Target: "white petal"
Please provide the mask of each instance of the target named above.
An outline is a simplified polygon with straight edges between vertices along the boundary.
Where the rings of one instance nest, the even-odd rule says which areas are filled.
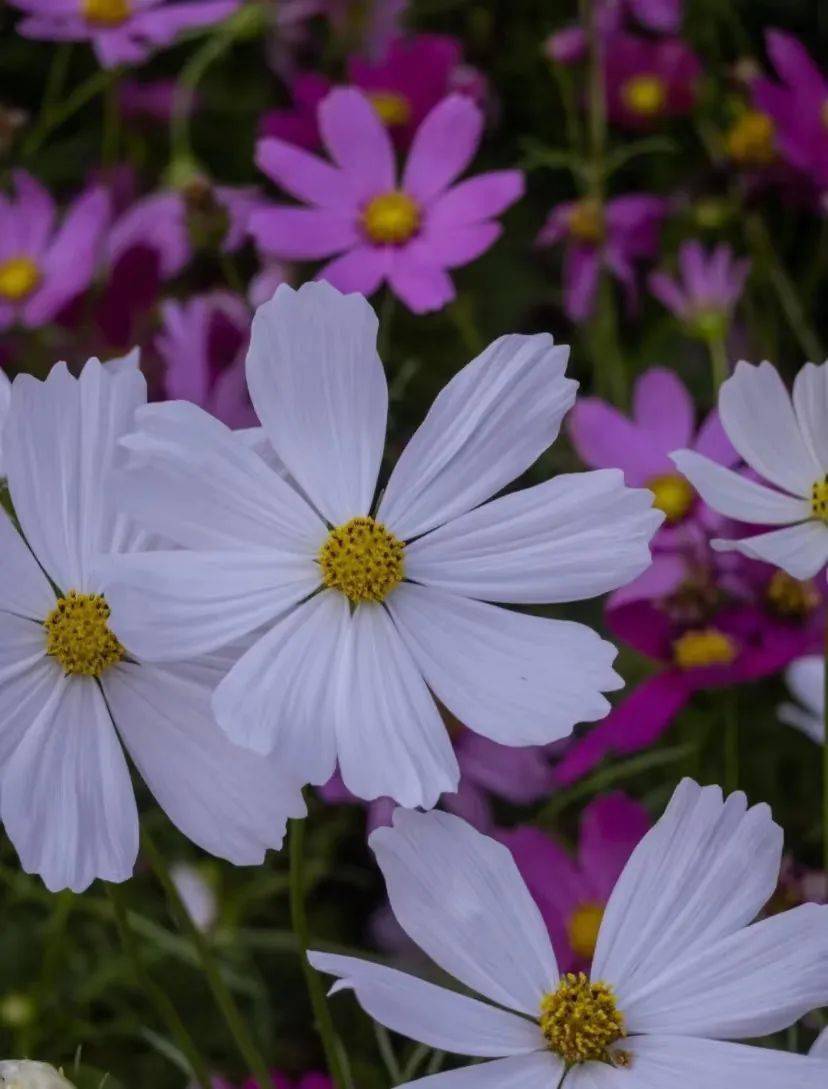
[[[476,1064],[423,1077],[403,1084],[397,1089],[480,1089],[558,1089],[564,1069],[563,1061],[547,1050],[535,1052],[529,1055],[514,1056]]]
[[[506,336],[498,339],[458,373],[438,395],[424,421],[408,443],[392,473],[379,508],[379,516],[400,537],[408,540],[476,507],[525,471],[556,438],[563,417],[574,401],[577,384],[564,376],[569,350],[566,346],[555,347],[548,333],[531,336]]]
[[[817,744],[822,744],[825,733],[824,721],[821,716],[816,716],[791,703],[784,702],[776,709],[780,722],[797,728]]]
[[[828,1004],[828,906],[808,904],[771,917],[712,942],[685,952],[683,946],[675,946],[670,962],[625,998],[624,1011],[629,1033],[669,1033],[724,1039],[759,1038],[785,1029],[810,1011]]]
[[[683,450],[671,454],[671,460],[699,493],[704,501],[715,510],[736,520],[760,524],[786,524],[801,521],[811,516],[810,501],[776,492],[693,451]]]
[[[226,552],[157,551],[118,557],[102,557],[98,567],[112,613],[110,626],[130,654],[146,661],[178,661],[204,654],[226,645],[269,622],[310,594],[319,586],[318,568],[312,560],[272,550]]]
[[[622,1010],[630,1007],[635,996],[681,953],[687,955],[739,930],[754,918],[776,888],[780,867],[783,835],[765,804],[748,809],[745,794],[733,793],[724,802],[719,787],[702,788],[687,778],[679,784],[663,816],[636,847],[613,890],[603,918],[592,969],[593,978],[606,980],[615,987]]]
[[[748,465],[770,482],[798,496],[808,496],[814,482],[824,471],[805,443],[788,393],[777,370],[768,361],[755,366],[739,361],[732,376],[723,383],[719,395],[719,410],[723,426],[734,447]]]
[[[56,605],[55,593],[27,545],[4,511],[0,511],[0,553],[3,559],[0,568],[0,610],[41,622]]]
[[[784,702],[778,709],[780,721],[798,728],[818,744],[822,743],[825,731],[824,716],[824,687],[825,665],[822,655],[809,655],[791,663],[786,672],[786,681],[791,692],[804,707]]]
[[[336,756],[334,693],[338,656],[346,625],[350,623],[348,600],[336,591],[323,591],[293,610],[264,635],[240,658],[214,692],[213,707],[219,724],[230,739],[261,754],[272,752],[303,783],[324,784],[334,772]]]
[[[620,470],[601,470],[593,472],[563,475],[538,486],[504,496],[455,519],[409,545],[405,554],[406,576],[414,581],[489,601],[520,603],[550,603],[580,600],[618,588],[640,575],[652,562],[648,543],[664,516],[652,508],[652,492],[626,488]]]
[[[508,848],[474,829],[458,817],[444,812],[419,813],[396,809],[393,816],[393,826],[376,829],[368,839],[385,878],[393,914],[408,934],[440,967],[473,990],[502,1005],[536,1017],[542,997],[558,984],[558,971],[547,929]]]
[[[808,521],[774,531],[736,540],[715,539],[711,543],[716,551],[736,551],[751,558],[772,564],[781,568],[793,577],[802,580],[815,576],[828,563],[828,526],[818,521]]]
[[[377,605],[359,605],[345,629],[337,668],[336,731],[340,770],[345,785],[355,796],[368,800],[388,795],[401,805],[432,807],[443,792],[455,793],[459,780],[459,769],[448,734],[434,702],[410,654],[384,607]]]
[[[806,363],[797,374],[793,389],[793,402],[796,415],[803,438],[809,449],[815,462],[820,466],[823,472],[828,471],[828,363],[818,366],[812,363]]]
[[[822,1058],[828,1060],[828,1027],[822,1031],[822,1032],[813,1046],[810,1052],[811,1057]]]
[[[299,485],[328,520],[336,525],[370,511],[384,446],[388,396],[383,367],[376,350],[377,318],[369,303],[359,295],[343,295],[324,281],[305,283],[297,292],[282,283],[271,300],[257,309],[246,366],[251,399],[273,447]]]
[[[363,1009],[375,1020],[389,1029],[438,1049],[471,1056],[495,1057],[531,1053],[544,1046],[538,1025],[514,1014],[417,978],[406,973],[361,959],[311,951],[307,958],[317,970],[340,977],[330,994],[351,988]]]
[[[0,613],[0,769],[13,753],[24,734],[48,702],[61,676],[61,672],[54,659],[45,655],[45,642],[43,628],[33,621],[5,613]]]
[[[155,797],[174,824],[198,846],[237,865],[254,865],[262,863],[267,848],[280,849],[288,816],[302,817],[305,811],[298,785],[283,772],[280,761],[265,759],[229,742],[210,713],[210,690],[193,682],[189,676],[170,668],[124,663],[104,674],[102,683],[115,724],[136,766]]]
[[[147,399],[144,377],[135,369],[109,370],[94,359],[87,363],[79,379],[71,378],[64,363],[53,367],[44,383],[22,374],[13,383],[11,409],[4,437],[4,453],[13,504],[25,538],[41,565],[62,591],[94,589],[90,568],[96,553],[110,551],[123,532],[122,519],[115,510],[113,489],[103,486],[112,469],[118,439],[129,427],[136,408]]]
[[[529,616],[439,590],[412,584],[401,584],[386,602],[408,647],[434,694],[469,728],[504,745],[541,745],[568,736],[577,722],[598,720],[606,715],[610,706],[601,693],[620,687],[622,683],[611,667],[617,651],[588,627],[573,622]]]
[[[57,670],[52,696],[33,722],[2,771],[0,782],[0,810],[4,824],[26,872],[39,874],[51,892],[66,888],[80,893],[96,878],[117,882],[126,880],[131,875],[138,847],[138,818],[132,786],[124,756],[99,687],[91,678],[62,678]]]
[[[126,449],[125,468],[115,479],[121,503],[143,526],[184,546],[201,549],[278,548],[314,556],[326,537],[325,524],[306,502],[243,438],[194,404],[178,401],[148,405],[136,414],[138,429],[120,443]]]

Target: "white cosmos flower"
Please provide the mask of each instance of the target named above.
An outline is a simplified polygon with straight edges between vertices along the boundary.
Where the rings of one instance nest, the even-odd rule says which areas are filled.
[[[231,744],[212,719],[209,699],[218,671],[208,662],[163,667],[145,664],[111,633],[109,609],[92,566],[100,552],[126,552],[142,546],[142,538],[114,508],[109,479],[119,437],[130,425],[136,408],[146,400],[145,381],[136,367],[110,368],[90,359],[77,380],[59,363],[42,383],[25,374],[14,381],[4,443],[9,488],[23,537],[4,514],[0,521],[0,817],[26,871],[40,874],[48,888],[82,890],[96,877],[119,882],[131,874],[138,846],[138,816],[122,744],[161,806],[185,835],[207,850],[238,863],[260,863],[267,848],[281,845],[286,818],[305,812],[298,791],[272,763]]]
[[[824,691],[825,661],[822,655],[810,655],[801,658],[791,664],[786,671],[786,680],[790,691],[798,702],[781,704],[778,711],[780,720],[785,723],[797,727],[818,744],[822,744],[824,736]]]
[[[446,972],[485,1000],[448,990],[391,968],[349,957],[312,951],[308,958],[318,970],[340,977],[333,989],[351,988],[367,1013],[388,1028],[444,1051],[496,1060],[417,1080],[418,1089],[557,1089],[566,1071],[566,1089],[826,1089],[828,1061],[724,1041],[759,1038],[779,1031],[828,1001],[828,908],[811,904],[751,923],[777,886],[783,836],[765,804],[748,809],[743,793],[723,801],[720,789],[684,780],[661,819],[637,846],[615,886],[602,919],[591,975],[560,974],[546,928],[508,849],[449,813],[395,810],[393,827],[376,830],[369,839],[386,880],[392,910],[410,937]]]
[[[0,1089],[73,1089],[72,1084],[57,1070],[49,1064],[42,1062],[26,1060],[0,1060]]]
[[[794,578],[807,579],[818,573],[828,563],[828,364],[806,364],[796,376],[792,401],[776,369],[768,361],[755,366],[739,361],[732,376],[723,383],[719,395],[719,410],[723,427],[732,444],[748,466],[774,487],[768,487],[689,450],[677,451],[671,458],[711,508],[737,521],[784,527],[738,540],[715,540],[712,545],[720,550],[736,550],[749,557],[778,566]]]
[[[571,474],[485,503],[529,467],[555,438],[577,388],[564,374],[568,353],[547,335],[502,337],[450,381],[402,453],[378,502],[375,496],[385,440],[388,391],[376,346],[377,316],[360,295],[344,296],[325,283],[308,283],[296,291],[282,285],[254,319],[246,372],[252,400],[271,446],[296,486],[286,483],[246,441],[192,404],[174,401],[137,414],[139,429],[125,440],[129,461],[117,489],[124,506],[146,526],[190,549],[133,557],[108,563],[107,593],[118,615],[116,632],[144,658],[158,661],[208,652],[258,628],[261,635],[216,689],[213,710],[230,738],[262,753],[275,751],[304,782],[325,783],[338,763],[349,791],[367,800],[387,794],[405,806],[433,806],[442,792],[455,792],[460,772],[431,690],[466,726],[504,745],[538,745],[566,736],[577,722],[601,719],[609,708],[602,693],[623,683],[610,667],[616,650],[585,625],[510,612],[491,603],[555,603],[591,597],[627,583],[649,565],[649,540],[662,519],[648,491],[625,488],[620,471]]]

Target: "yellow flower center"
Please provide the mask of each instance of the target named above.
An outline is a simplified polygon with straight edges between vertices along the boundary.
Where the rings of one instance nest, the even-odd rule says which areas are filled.
[[[71,590],[63,597],[59,598],[57,604],[44,621],[46,637],[46,653],[58,659],[66,674],[100,677],[105,670],[123,659],[126,651],[106,624],[111,613],[104,597],[98,594],[86,594]]]
[[[812,485],[811,494],[811,511],[812,517],[828,524],[828,474],[820,480],[818,480]]]
[[[664,513],[668,523],[674,524],[682,520],[691,508],[695,494],[694,490],[685,477],[678,474],[663,474],[653,478],[645,485],[654,495],[653,506]]]
[[[604,220],[603,209],[599,201],[593,198],[585,198],[573,205],[567,216],[567,224],[570,235],[580,241],[592,244],[598,244],[604,238]]]
[[[667,92],[665,83],[659,76],[642,74],[631,78],[624,83],[621,88],[621,96],[624,103],[631,111],[646,117],[655,117],[663,111],[666,104]]]
[[[687,632],[674,641],[673,648],[674,660],[679,667],[686,670],[717,665],[730,665],[737,656],[738,648],[733,639],[715,628],[707,628]]]
[[[610,1046],[626,1035],[624,1015],[618,1010],[612,987],[602,982],[591,982],[584,973],[569,973],[562,977],[556,990],[545,995],[541,1002],[540,1015],[540,1026],[549,1049],[561,1056],[568,1065],[590,1061],[609,1062],[613,1061],[609,1051]]]
[[[591,960],[594,955],[600,928],[604,913],[603,905],[592,902],[588,902],[579,906],[573,913],[568,922],[567,928],[569,943],[573,951],[582,959]]]
[[[362,214],[362,225],[370,240],[379,244],[401,244],[409,240],[419,229],[421,216],[419,207],[415,201],[404,192],[394,190],[375,197],[366,206]]]
[[[369,97],[373,107],[383,123],[390,128],[406,125],[411,119],[412,112],[410,104],[407,98],[401,94],[393,92],[385,92],[381,91],[373,93]]]
[[[783,617],[796,618],[805,616],[819,606],[821,598],[813,582],[809,580],[803,581],[795,579],[782,570],[778,570],[773,574],[766,591],[767,601],[773,612]]]
[[[764,167],[772,163],[776,158],[775,135],[775,123],[769,115],[755,110],[747,110],[735,121],[726,136],[726,148],[729,158],[741,166],[754,167]]]
[[[28,257],[20,256],[0,262],[0,296],[10,300],[17,301],[30,294],[40,281],[40,272],[35,262]]]
[[[361,516],[331,530],[318,555],[324,586],[338,590],[353,603],[383,601],[404,578],[404,544],[381,523],[368,516]]]
[[[130,0],[81,0],[81,10],[84,18],[90,23],[105,26],[116,26],[124,22],[131,14],[131,7]]]

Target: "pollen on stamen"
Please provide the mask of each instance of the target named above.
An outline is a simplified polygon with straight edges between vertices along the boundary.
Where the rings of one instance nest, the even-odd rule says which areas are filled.
[[[818,480],[812,485],[811,494],[811,511],[812,517],[822,521],[828,523],[828,474],[823,479]]]
[[[369,239],[376,244],[385,245],[400,245],[406,242],[420,229],[421,213],[418,204],[407,194],[399,190],[394,190],[374,197],[364,208],[361,218],[362,226]]]
[[[404,544],[380,522],[368,516],[359,516],[331,530],[317,557],[325,587],[341,591],[353,604],[383,601],[404,578]]]
[[[109,26],[117,26],[126,21],[131,13],[130,0],[81,0],[81,11],[87,22],[104,27]]]
[[[106,669],[120,662],[125,655],[125,650],[108,626],[110,608],[101,594],[86,594],[71,590],[63,597],[59,598],[55,607],[45,619],[43,625],[46,637],[46,653],[56,658],[66,674],[100,677]]]
[[[625,1019],[617,1005],[612,986],[600,981],[593,982],[583,972],[566,974],[562,977],[556,990],[545,995],[541,1002],[540,1015],[540,1027],[548,1047],[570,1065],[591,1061],[610,1063],[614,1053],[609,1050],[616,1042],[626,1036]]]

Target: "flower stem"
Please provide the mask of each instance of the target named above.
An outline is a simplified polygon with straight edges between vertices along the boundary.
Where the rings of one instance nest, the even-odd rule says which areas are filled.
[[[253,1077],[261,1089],[271,1089],[272,1079],[265,1060],[253,1040],[232,995],[223,979],[213,951],[204,933],[197,927],[184,904],[172,879],[165,861],[148,832],[144,829],[142,833],[142,847],[158,880],[164,891],[172,915],[181,931],[192,941],[211,992],[242,1057]]]
[[[31,132],[21,148],[21,157],[25,159],[31,158],[39,149],[53,131],[70,118],[110,84],[115,77],[116,70],[100,69],[71,93],[55,105],[54,109],[47,112]]]
[[[315,1026],[322,1043],[331,1077],[336,1089],[347,1089],[348,1084],[341,1059],[340,1048],[325,994],[320,978],[307,959],[307,952],[309,945],[309,932],[305,901],[304,860],[304,840],[305,820],[291,819],[290,823],[289,840],[290,875],[290,906],[293,929],[296,936],[302,968],[315,1019]]]
[[[739,749],[738,696],[735,688],[724,693],[724,765],[725,773],[724,778],[726,794],[729,794],[739,789],[740,768]]]
[[[725,339],[721,336],[713,336],[706,340],[711,366],[711,374],[714,394],[718,393],[719,388],[729,375],[729,366]]]
[[[139,982],[189,1063],[194,1077],[201,1089],[211,1089],[212,1083],[207,1062],[200,1053],[185,1025],[167,994],[151,977],[141,957],[140,950],[130,924],[121,886],[114,884],[106,883],[105,888],[113,910],[115,921],[125,953],[131,962]]]

